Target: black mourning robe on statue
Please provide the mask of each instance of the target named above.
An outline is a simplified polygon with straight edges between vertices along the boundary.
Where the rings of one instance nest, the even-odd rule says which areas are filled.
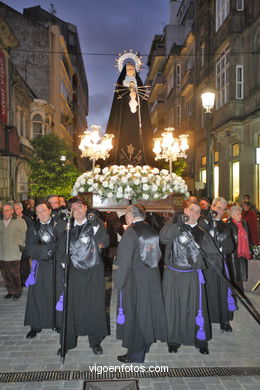
[[[167,337],[166,332],[166,321],[162,295],[160,275],[158,265],[160,254],[158,236],[154,230],[146,223],[142,221],[136,223],[128,228],[123,235],[118,247],[117,260],[118,269],[116,272],[114,287],[122,291],[122,304],[125,317],[125,324],[117,324],[117,339],[122,340],[122,346],[128,349],[128,354],[134,354],[143,351],[146,346],[153,343],[157,340],[166,341]],[[141,258],[141,253],[146,253],[149,249],[149,245],[140,249],[139,234],[143,237],[142,229],[151,233],[155,238],[155,247],[153,254],[157,250],[156,264],[146,265]],[[134,225],[139,225],[140,233],[136,232]],[[118,307],[120,303],[120,291],[118,292]]]
[[[206,286],[210,318],[211,322],[223,324],[233,319],[233,311],[230,311],[228,307],[228,287],[217,274],[209,264],[204,273],[206,281]],[[226,260],[226,256],[233,252],[234,246],[227,225],[221,220],[217,220],[214,222],[210,213],[208,213],[207,217],[200,217],[199,224],[208,232],[209,232],[216,246],[219,250],[221,255],[218,267],[222,274],[229,278],[229,269],[225,265],[227,266]]]
[[[67,322],[66,337],[66,349],[71,349],[77,346],[77,340],[78,336],[82,336],[89,335],[101,340],[108,334],[105,306],[105,291],[104,268],[101,258],[100,249],[98,249],[98,244],[102,244],[105,248],[110,241],[103,222],[97,217],[93,223],[89,221],[79,226],[72,224],[70,243],[70,248],[71,260],[69,269],[68,292]],[[58,239],[57,255],[60,262],[63,262],[65,257],[65,235],[63,234]],[[87,259],[85,263],[86,267],[84,270],[84,261],[83,256]],[[94,232],[94,226],[98,226],[98,230]],[[89,250],[85,252],[84,249],[89,245]],[[88,238],[91,239],[92,246],[90,245]]]
[[[204,319],[205,340],[198,340],[197,333],[199,329],[195,322],[199,307],[199,286],[198,269],[204,270],[206,268],[204,259],[194,245],[190,247],[191,242],[188,240],[189,245],[182,247],[179,241],[183,229],[176,224],[169,223],[164,226],[160,232],[160,241],[166,245],[165,267],[163,279],[163,290],[167,322],[168,340],[169,344],[174,343],[186,345],[192,345],[199,348],[204,347],[206,342],[211,339],[211,329],[207,304],[207,299],[205,289],[205,285],[202,285],[202,312]],[[209,256],[217,262],[220,256],[216,248],[208,234],[196,225],[190,232],[199,244]],[[190,272],[179,272],[188,270]],[[172,268],[179,270],[180,271],[173,270]]]
[[[54,268],[53,262],[56,261],[55,250],[56,242],[56,235],[63,232],[65,228],[65,223],[61,220],[56,220],[52,218],[49,224],[41,224],[38,220],[31,223],[27,231],[26,242],[26,254],[31,257],[32,260],[37,260],[38,264],[36,276],[36,283],[29,286],[25,314],[24,325],[29,325],[33,328],[44,329],[50,328],[61,325],[59,323],[60,319],[58,312],[56,318],[57,321],[55,325],[53,320],[54,306],[54,301],[53,297],[54,291],[54,276],[53,272]],[[59,267],[56,264],[56,282],[55,301],[59,298],[58,291],[60,290],[61,274]]]
[[[154,165],[154,155],[152,151],[153,145],[153,134],[149,110],[147,101],[139,93],[140,110],[140,114],[137,106],[137,111],[135,113],[131,112],[129,105],[130,97],[129,93],[123,85],[123,82],[126,76],[126,64],[118,77],[116,88],[120,92],[115,92],[106,131],[109,134],[114,134],[113,147],[108,160],[106,160],[106,165],[113,164],[122,165],[126,165],[130,164],[135,165],[142,165],[146,164],[150,165]],[[135,75],[137,86],[144,86],[138,74]],[[141,122],[141,128],[138,126]]]

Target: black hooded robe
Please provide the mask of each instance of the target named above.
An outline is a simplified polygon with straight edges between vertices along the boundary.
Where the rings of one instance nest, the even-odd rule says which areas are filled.
[[[229,310],[228,305],[228,288],[227,286],[210,265],[209,265],[204,273],[206,281],[206,286],[210,318],[211,323],[216,323],[223,324],[233,320],[234,312]],[[228,278],[225,266],[226,263],[225,256],[233,252],[234,246],[226,224],[222,221],[216,221],[215,234],[212,238],[217,248],[221,250],[222,255],[219,262],[218,267],[222,274]],[[201,218],[199,223],[208,233],[212,227],[212,223],[210,214],[208,214],[207,218]],[[229,275],[229,267],[228,270]]]
[[[204,319],[204,328],[206,340],[199,340],[196,336],[199,329],[195,322],[199,306],[199,288],[198,269],[205,269],[205,263],[201,255],[197,255],[197,262],[187,267],[181,265],[180,259],[176,253],[172,253],[172,247],[174,242],[182,233],[181,229],[175,224],[167,223],[160,232],[160,241],[166,245],[165,260],[166,265],[163,278],[163,290],[167,322],[168,340],[169,345],[172,343],[176,344],[191,345],[199,348],[204,347],[206,342],[211,339],[211,328],[207,304],[207,299],[205,289],[205,285],[202,285],[202,311]],[[220,256],[211,239],[206,232],[202,231],[197,226],[191,230],[193,235],[200,235],[200,245],[209,256],[217,261]],[[189,272],[179,272],[167,267],[169,266],[181,270],[192,270]]]
[[[154,165],[154,155],[152,151],[153,146],[152,142],[153,134],[148,103],[143,97],[139,95],[140,99],[140,119],[138,112],[138,106],[136,112],[132,113],[129,106],[130,97],[128,91],[125,95],[126,90],[123,84],[123,82],[126,76],[126,64],[123,68],[117,81],[116,88],[120,92],[115,92],[112,104],[109,118],[107,126],[106,133],[110,134],[114,134],[113,147],[108,160],[106,160],[106,165],[111,165],[115,164],[120,165],[126,165],[130,164],[135,165],[142,165],[146,164],[150,165]],[[138,74],[135,75],[137,86],[144,86]],[[131,144],[134,149],[131,156],[129,155],[128,148]],[[141,129],[142,135],[140,135],[139,118],[141,123]]]
[[[166,321],[162,293],[160,275],[158,266],[151,268],[142,262],[140,253],[139,240],[138,236],[132,225],[124,233],[118,247],[117,258],[116,264],[119,266],[116,272],[114,287],[122,292],[122,304],[125,317],[125,323],[121,325],[117,324],[116,338],[122,340],[122,346],[128,349],[128,354],[135,354],[144,350],[146,346],[153,343],[157,340],[166,341],[167,337],[166,332]],[[120,291],[118,293],[118,307],[120,303]],[[136,224],[143,224],[148,225],[144,222],[136,222]]]
[[[66,350],[77,347],[77,340],[78,336],[83,336],[87,335],[95,338],[100,341],[108,334],[105,306],[105,291],[104,268],[101,258],[100,252],[95,260],[93,257],[91,267],[84,269],[77,269],[71,260],[69,268],[68,291],[67,321],[66,336]],[[96,218],[100,226],[94,236],[95,245],[101,244],[105,247],[109,244],[109,239],[103,222],[98,218]],[[57,256],[61,264],[65,260],[65,233],[58,238],[58,243]],[[88,222],[80,226],[72,226],[71,233],[71,246],[72,244],[72,239],[78,237],[81,230]],[[96,345],[89,345],[93,347]]]
[[[41,224],[38,220],[31,223],[27,231],[26,240],[26,254],[31,257],[32,260],[38,260],[38,265],[36,283],[29,286],[25,313],[24,326],[28,325],[37,329],[48,329],[59,326],[61,318],[57,312],[56,317],[56,324],[54,324],[53,317],[54,310],[53,289],[54,280],[53,277],[53,261],[57,261],[55,255],[49,256],[50,250],[54,253],[56,244],[55,242],[57,233],[63,234],[65,227],[65,223],[61,220],[56,220],[53,217],[46,232],[50,231],[51,239],[47,244],[43,242],[40,237],[44,231],[41,232],[41,228],[46,226]],[[61,280],[61,274],[59,268],[56,263],[56,290],[55,294],[57,299]]]

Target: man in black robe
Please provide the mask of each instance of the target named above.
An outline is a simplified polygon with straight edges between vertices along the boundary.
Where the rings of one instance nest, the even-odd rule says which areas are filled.
[[[211,328],[210,324],[204,285],[203,270],[207,267],[200,251],[196,245],[196,243],[208,254],[215,263],[219,261],[220,255],[208,233],[198,226],[197,222],[200,216],[201,209],[198,202],[191,202],[184,210],[185,218],[181,214],[176,224],[170,222],[163,227],[160,233],[160,241],[164,244],[166,244],[165,259],[166,266],[163,278],[163,290],[167,323],[168,337],[168,351],[177,353],[181,344],[186,345],[194,345],[203,354],[209,354],[208,342],[211,338]]]
[[[153,146],[152,143],[153,133],[146,93],[146,89],[136,71],[134,63],[128,62],[123,68],[117,81],[116,87],[109,118],[106,133],[110,134],[114,134],[113,148],[107,161],[108,164],[128,165],[129,164],[135,165],[154,164],[154,156],[152,150]]]
[[[87,213],[88,207],[85,201],[79,197],[71,198],[70,204],[73,217],[70,238],[70,257],[68,287],[67,321],[66,330],[66,351],[77,346],[77,337],[88,335],[90,347],[93,349],[94,354],[101,355],[103,351],[101,344],[102,339],[108,334],[105,306],[105,291],[104,268],[101,259],[101,249],[109,245],[109,238],[102,220],[97,217],[94,213]],[[65,261],[65,237],[63,233],[58,238],[57,256],[61,264]],[[58,354],[62,351],[59,348]]]
[[[118,247],[117,258],[117,263],[118,269],[116,273],[114,285],[118,291],[118,308],[119,312],[117,320],[117,339],[122,340],[122,346],[127,348],[127,354],[116,357],[121,362],[125,363],[134,362],[143,362],[151,344],[157,340],[166,341],[166,322],[161,287],[160,275],[158,267],[158,262],[161,255],[158,235],[151,226],[144,221],[145,217],[145,213],[144,208],[139,205],[132,205],[127,208],[126,215],[126,220],[128,227],[124,233]]]
[[[55,248],[55,235],[58,230],[63,232],[65,228],[65,224],[62,220],[51,217],[51,209],[48,203],[44,200],[37,203],[36,208],[36,213],[38,220],[32,222],[28,227],[26,241],[26,254],[32,258],[31,272],[25,283],[26,286],[29,287],[25,314],[24,325],[30,325],[31,329],[26,336],[26,338],[34,338],[43,328],[48,329],[57,327],[56,320],[55,306],[56,296],[56,289],[57,283],[61,278],[54,268],[54,264],[55,258],[54,254]]]
[[[210,319],[211,323],[219,323],[222,331],[231,332],[232,328],[229,321],[233,319],[233,312],[237,309],[234,298],[230,290],[210,265],[204,272],[206,283],[206,288],[209,307]],[[218,266],[219,270],[229,279],[229,274],[226,260],[226,256],[232,253],[234,249],[234,245],[227,224],[222,221],[222,217],[227,207],[227,201],[222,197],[218,197],[213,200],[210,212],[205,216],[200,216],[199,225],[205,229],[211,236],[221,256]]]

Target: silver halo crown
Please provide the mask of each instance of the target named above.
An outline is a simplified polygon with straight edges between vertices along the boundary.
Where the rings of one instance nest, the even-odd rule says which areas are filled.
[[[138,53],[134,53],[131,48],[131,50],[128,52],[126,51],[125,50],[123,54],[119,54],[118,58],[116,60],[116,66],[121,74],[122,68],[123,70],[124,61],[128,60],[126,59],[131,59],[135,64],[136,73],[137,72],[139,72],[142,66],[141,57],[139,57]]]

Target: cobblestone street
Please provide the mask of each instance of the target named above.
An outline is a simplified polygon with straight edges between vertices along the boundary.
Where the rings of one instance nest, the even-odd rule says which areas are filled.
[[[59,346],[59,336],[51,330],[44,330],[31,340],[27,340],[25,336],[30,327],[23,327],[23,322],[27,292],[25,288],[21,298],[17,301],[2,299],[6,292],[1,284],[0,293],[0,372],[9,372],[41,371],[64,370],[88,370],[91,365],[120,365],[115,356],[126,352],[121,346],[120,342],[115,339],[115,330],[116,324],[115,320],[116,292],[112,290],[111,308],[110,312],[111,318],[111,335],[104,340],[102,344],[104,351],[103,356],[94,356],[88,345],[87,337],[79,337],[78,348],[67,353],[64,366],[62,366],[56,353]],[[202,356],[194,347],[181,347],[178,354],[169,354],[166,344],[158,343],[152,346],[146,360],[145,366],[155,365],[166,366],[170,368],[193,367],[260,367],[260,347],[259,326],[256,322],[247,312],[241,303],[232,323],[233,333],[221,333],[218,325],[213,325],[213,340],[209,343],[210,355]],[[197,378],[187,377],[175,378],[139,379],[139,389],[188,390],[198,389],[213,390],[235,389],[248,390],[260,390],[260,377],[239,376],[233,377],[205,377]],[[0,390],[20,390],[39,389],[49,390],[72,389],[82,389],[83,381],[49,381],[41,382],[14,383],[10,384],[0,383]],[[259,311],[260,307],[260,296],[249,293],[248,297]],[[107,276],[107,292],[111,291],[112,282]]]

